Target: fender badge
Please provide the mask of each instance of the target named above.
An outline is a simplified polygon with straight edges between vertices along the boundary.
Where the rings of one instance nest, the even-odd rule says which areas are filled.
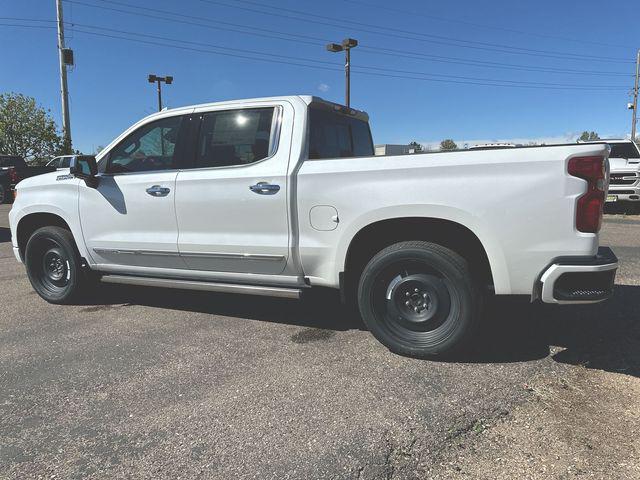
[[[68,174],[64,175],[60,175],[56,177],[57,182],[58,181],[71,179],[75,178],[73,177],[75,176]]]

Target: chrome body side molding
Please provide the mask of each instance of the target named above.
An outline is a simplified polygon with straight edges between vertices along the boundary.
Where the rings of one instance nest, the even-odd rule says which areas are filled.
[[[120,249],[94,248],[93,251],[98,254],[112,254],[135,255],[143,255],[170,256],[174,257],[178,256],[198,258],[226,259],[237,260],[249,260],[272,261],[284,261],[285,257],[281,255],[251,254],[247,253],[229,253],[207,252],[176,252],[148,250]]]
[[[135,255],[143,255],[166,256],[176,257],[180,254],[177,252],[148,250],[121,249],[94,248],[93,251],[97,254],[112,254]]]
[[[227,253],[205,252],[180,252],[180,256],[198,258],[214,258],[240,260],[245,259],[245,260],[278,261],[284,261],[285,257],[281,255],[255,254],[243,253]]]

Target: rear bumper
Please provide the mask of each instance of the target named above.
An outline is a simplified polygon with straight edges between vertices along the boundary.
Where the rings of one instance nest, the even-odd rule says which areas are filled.
[[[612,297],[615,277],[618,265],[618,259],[609,247],[600,247],[596,256],[590,257],[564,257],[556,259],[551,265],[544,270],[540,278],[539,298],[545,303],[567,304],[574,303],[596,303]]]

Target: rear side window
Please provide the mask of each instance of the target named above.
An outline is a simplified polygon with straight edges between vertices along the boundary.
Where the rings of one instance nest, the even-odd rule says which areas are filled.
[[[614,143],[610,144],[611,149],[610,158],[619,158],[636,159],[640,158],[637,148],[634,144],[630,143]]]
[[[314,108],[309,108],[309,159],[345,158],[374,155],[374,148],[368,123],[362,120],[330,111]]]
[[[109,153],[109,164],[107,169],[108,173],[121,173],[175,169],[174,156],[182,121],[181,115],[162,119],[144,125],[130,134]]]
[[[269,108],[243,109],[205,113],[202,118],[198,142],[198,150],[196,156],[196,168],[223,167],[228,166],[247,165],[267,158],[270,154],[274,113],[275,109],[271,107]]]

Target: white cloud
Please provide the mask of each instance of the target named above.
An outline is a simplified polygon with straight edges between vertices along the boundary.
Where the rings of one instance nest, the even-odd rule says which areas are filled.
[[[319,91],[323,92],[327,92],[329,91],[330,87],[328,84],[324,83],[320,83],[317,88],[318,88]]]

